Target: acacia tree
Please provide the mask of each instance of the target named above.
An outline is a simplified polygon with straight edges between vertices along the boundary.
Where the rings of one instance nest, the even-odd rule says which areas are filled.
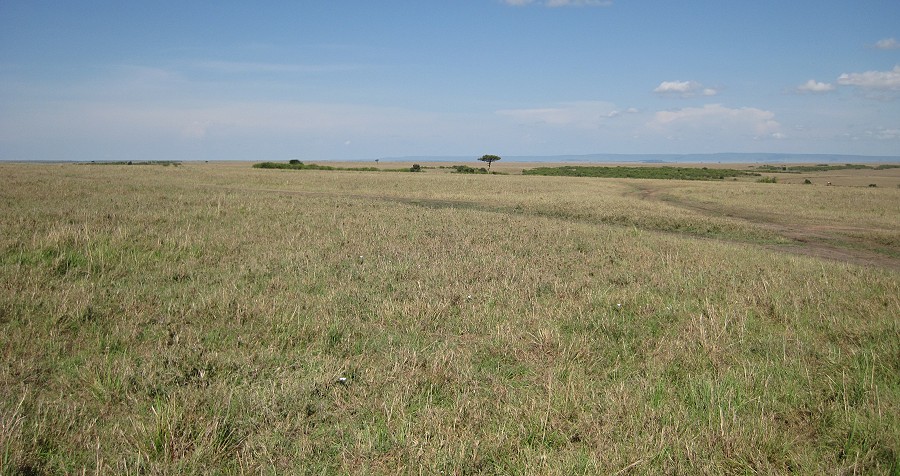
[[[484,155],[477,160],[481,161],[489,163],[488,164],[488,168],[490,169],[491,164],[495,161],[501,160],[501,157],[494,155],[486,154],[488,155]]]

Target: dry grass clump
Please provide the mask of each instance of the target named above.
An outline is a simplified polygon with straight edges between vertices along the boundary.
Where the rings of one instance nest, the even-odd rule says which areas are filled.
[[[759,223],[683,206],[682,197],[736,210],[766,184],[747,183],[735,192],[695,184],[657,193],[624,180],[303,171],[295,173],[188,164],[175,168],[0,166],[7,185],[0,190],[0,423],[0,454],[3,472],[200,473],[255,473],[602,474],[622,471],[680,473],[897,472],[900,452],[900,338],[900,288],[895,271],[788,254],[762,246],[783,241],[778,232]],[[865,211],[857,223],[896,231],[898,211],[885,205],[895,198],[879,188]],[[798,202],[809,187],[795,186]]]

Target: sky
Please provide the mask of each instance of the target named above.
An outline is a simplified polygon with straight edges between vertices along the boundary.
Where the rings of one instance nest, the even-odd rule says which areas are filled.
[[[827,154],[900,155],[900,1],[894,0],[449,0],[145,1],[141,2],[4,0],[0,2],[0,160],[368,160],[385,157],[437,155],[534,155],[758,152]]]

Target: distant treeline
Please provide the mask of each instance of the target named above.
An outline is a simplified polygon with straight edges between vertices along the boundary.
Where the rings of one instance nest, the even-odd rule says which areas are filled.
[[[465,165],[455,165],[451,166],[440,166],[437,168],[446,169],[453,169],[452,173],[465,174],[483,174],[504,175],[498,172],[489,171],[488,169],[483,167],[479,168],[475,168]]]
[[[312,164],[304,164],[303,162],[295,161],[297,162],[292,161],[291,163],[285,163],[267,162],[257,163],[253,165],[254,168],[275,169],[311,170],[340,170],[363,171],[378,171],[379,169],[372,167],[363,167],[347,168],[327,166]]]
[[[391,169],[387,169],[372,167],[341,167],[327,166],[315,164],[306,164],[297,160],[292,160],[288,163],[278,162],[267,162],[257,163],[252,166],[253,168],[274,169],[307,170],[345,171],[360,171],[383,172],[417,172],[422,168],[416,164],[411,168]]]
[[[860,164],[839,164],[835,165],[825,164],[818,164],[816,165],[803,165],[787,166],[765,165],[757,167],[757,170],[768,172],[793,173],[800,173],[852,169],[857,170],[857,169],[880,170],[896,168],[900,168],[900,164],[884,164],[875,166],[871,166]]]
[[[759,173],[749,172],[735,169],[674,167],[634,167],[618,166],[614,167],[600,166],[562,166],[560,167],[542,167],[523,170],[524,175],[568,176],[583,177],[624,178],[657,179],[704,180],[720,180],[728,177],[751,176],[759,176]]]
[[[80,165],[149,165],[176,166],[181,165],[181,161],[172,161],[163,160],[159,161],[99,161],[83,162],[79,162]]]

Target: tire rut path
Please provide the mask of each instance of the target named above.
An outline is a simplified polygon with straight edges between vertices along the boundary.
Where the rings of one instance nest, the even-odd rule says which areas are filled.
[[[677,188],[677,186],[655,186],[637,185],[632,193],[643,200],[658,201],[672,206],[708,216],[732,218],[774,234],[788,240],[789,244],[771,244],[761,245],[769,249],[853,264],[885,268],[900,272],[900,249],[889,247],[874,240],[859,236],[852,236],[848,233],[864,233],[868,231],[885,231],[869,228],[814,224],[790,223],[774,220],[772,215],[717,204],[703,203],[676,197],[668,192]]]

